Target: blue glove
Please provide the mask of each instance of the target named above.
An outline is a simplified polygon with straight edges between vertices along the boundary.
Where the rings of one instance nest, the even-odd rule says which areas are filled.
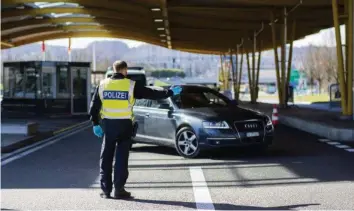
[[[180,86],[175,86],[170,89],[172,90],[174,95],[177,95],[181,93],[182,89]]]
[[[104,134],[102,129],[101,126],[97,125],[93,127],[93,131],[96,136],[100,138],[103,137],[103,133]]]

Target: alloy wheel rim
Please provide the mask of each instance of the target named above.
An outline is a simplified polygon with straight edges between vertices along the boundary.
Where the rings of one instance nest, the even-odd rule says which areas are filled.
[[[184,131],[179,137],[177,141],[178,147],[181,152],[185,155],[190,155],[194,154],[197,150],[198,148],[198,144],[196,135],[193,132],[189,131]]]

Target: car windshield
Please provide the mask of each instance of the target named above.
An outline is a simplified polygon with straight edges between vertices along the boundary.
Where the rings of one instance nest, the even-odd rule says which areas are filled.
[[[144,74],[128,74],[127,77],[128,78],[135,81],[143,86],[146,86],[147,80],[146,82],[146,78]]]
[[[136,83],[138,83],[144,86],[148,85],[147,84],[147,80],[145,74],[129,74],[128,72],[127,78],[131,79],[132,80],[136,81]],[[107,72],[106,75],[107,78],[112,76],[112,72]]]
[[[211,107],[224,107],[229,105],[230,101],[227,97],[212,89],[206,88],[184,87],[183,90],[180,95],[174,96],[172,99],[175,104],[180,108],[184,109],[189,108]]]

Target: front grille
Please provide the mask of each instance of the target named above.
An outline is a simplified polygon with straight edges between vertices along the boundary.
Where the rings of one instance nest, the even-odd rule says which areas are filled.
[[[264,133],[264,125],[262,121],[260,120],[253,120],[255,121],[250,121],[234,122],[234,125],[240,136],[241,142],[250,144],[253,143],[259,143],[263,141]],[[257,135],[253,137],[248,137],[248,133],[249,134],[254,132],[258,132],[258,135]]]
[[[243,122],[235,122],[234,125],[238,131],[239,132],[247,132],[258,131],[262,131],[264,130],[262,121],[247,121]]]

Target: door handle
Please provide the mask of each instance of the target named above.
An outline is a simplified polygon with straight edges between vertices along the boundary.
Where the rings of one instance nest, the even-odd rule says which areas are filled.
[[[151,115],[148,113],[144,115],[146,116],[144,117],[149,117]]]

